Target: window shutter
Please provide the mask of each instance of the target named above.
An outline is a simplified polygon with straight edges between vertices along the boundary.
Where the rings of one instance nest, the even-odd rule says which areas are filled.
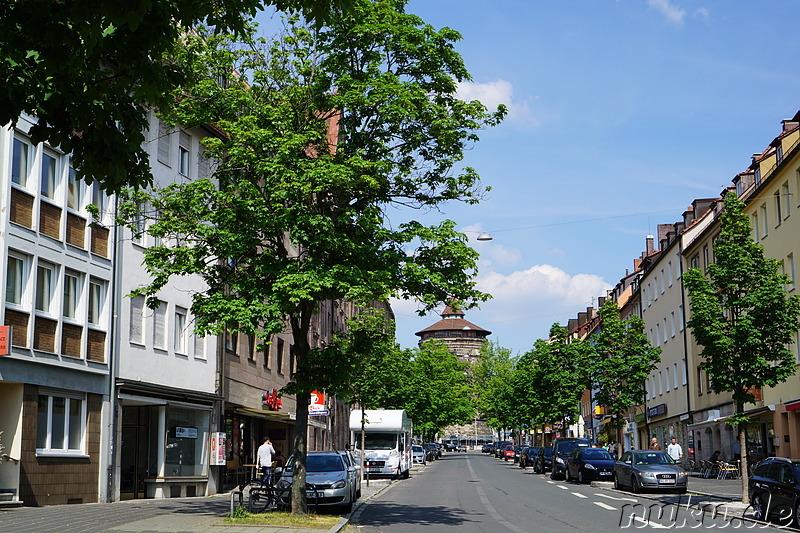
[[[198,335],[200,334],[194,334],[194,355],[196,358],[205,359],[205,337]]]
[[[158,138],[158,152],[157,157],[158,161],[168,166],[170,165],[170,144],[171,136],[166,124],[162,121],[159,121]]]
[[[161,348],[165,348],[165,326],[166,304],[162,302],[155,310],[154,315],[154,335],[153,339],[154,343],[154,347]]]
[[[130,332],[129,339],[131,342],[142,343],[143,337],[143,311],[144,297],[142,296],[131,297],[130,304]]]

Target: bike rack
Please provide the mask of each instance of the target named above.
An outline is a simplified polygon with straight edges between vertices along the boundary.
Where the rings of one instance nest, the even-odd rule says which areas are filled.
[[[230,507],[230,516],[233,517],[235,511],[234,500],[235,496],[238,495],[238,504],[236,507],[243,505],[243,490],[234,490],[231,492]]]

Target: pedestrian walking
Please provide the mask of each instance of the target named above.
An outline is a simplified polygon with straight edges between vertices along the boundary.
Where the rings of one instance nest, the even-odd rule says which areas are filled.
[[[257,449],[257,459],[256,466],[262,474],[263,479],[265,479],[272,467],[272,456],[276,454],[275,450],[272,445],[269,437],[265,437],[262,445]]]
[[[683,451],[681,445],[676,442],[676,438],[672,436],[671,442],[667,448],[667,452],[676,462],[680,462],[683,455]]]
[[[651,438],[651,443],[649,447],[650,450],[658,450],[658,451],[662,450],[662,448],[658,441],[656,437]]]

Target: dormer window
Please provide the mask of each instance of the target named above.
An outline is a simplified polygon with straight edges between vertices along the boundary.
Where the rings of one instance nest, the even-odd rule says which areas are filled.
[[[756,186],[760,185],[761,183],[761,174],[760,167],[757,167],[755,170],[755,180]]]
[[[783,153],[783,149],[781,144],[779,144],[776,149],[776,160],[779,165],[783,160],[784,155]]]

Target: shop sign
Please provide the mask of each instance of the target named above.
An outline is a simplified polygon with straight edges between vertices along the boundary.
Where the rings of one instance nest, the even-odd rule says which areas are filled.
[[[210,458],[210,466],[226,466],[226,433],[222,432],[211,433]]]
[[[269,391],[265,391],[262,395],[262,405],[267,408],[274,411],[280,410],[282,407],[282,401],[279,397],[278,389],[273,389]]]
[[[659,416],[666,415],[667,411],[667,407],[666,404],[660,404],[655,406],[648,408],[648,418],[653,418]]]
[[[0,326],[0,355],[8,355],[11,342],[11,326]]]
[[[192,438],[197,439],[197,427],[181,427],[175,426],[175,434],[176,438]]]
[[[319,392],[315,390],[311,393],[310,397],[309,410],[309,416],[318,415],[328,415],[329,413],[326,408],[325,401],[325,395],[323,392]]]

